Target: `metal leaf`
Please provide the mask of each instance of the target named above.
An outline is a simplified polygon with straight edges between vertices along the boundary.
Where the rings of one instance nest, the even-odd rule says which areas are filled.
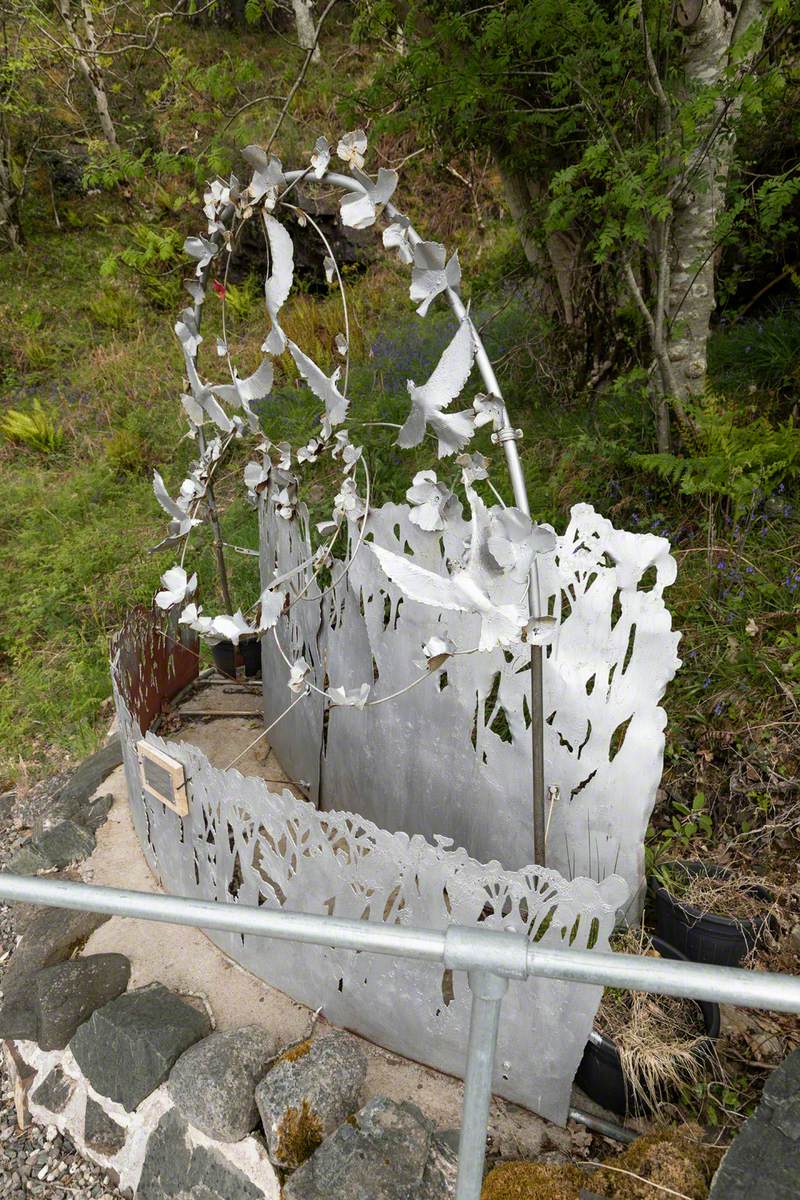
[[[300,656],[291,666],[288,683],[289,689],[296,694],[300,694],[306,690],[308,677],[312,673],[312,669],[303,656]]]
[[[187,577],[186,571],[180,566],[176,565],[166,571],[160,578],[164,589],[156,594],[155,601],[158,607],[164,610],[169,609],[182,602],[197,589],[197,574]]]
[[[375,183],[368,177],[359,173],[358,177],[366,189],[366,192],[358,191],[349,192],[343,196],[340,207],[341,223],[349,228],[364,229],[373,224],[377,216],[378,208],[390,199],[396,188],[398,181],[397,172],[380,167]]]
[[[183,247],[184,253],[198,261],[195,273],[199,278],[212,259],[220,252],[220,245],[201,236],[187,238]]]
[[[411,264],[414,259],[413,249],[408,239],[408,223],[404,224],[396,220],[384,229],[382,237],[384,247],[388,249],[396,249],[402,261],[407,264]]]
[[[347,691],[342,687],[330,688],[328,693],[331,704],[338,706],[353,707],[357,709],[363,709],[368,699],[371,690],[369,684],[363,683],[360,688]]]
[[[274,592],[268,586],[261,594],[259,601],[260,609],[260,614],[258,628],[261,633],[274,627],[284,608],[286,597],[285,592]]]
[[[194,310],[186,307],[179,315],[174,327],[174,331],[186,354],[194,357],[197,353],[198,348],[203,340],[199,330]]]
[[[454,414],[446,414],[442,411],[460,394],[471,372],[475,353],[475,346],[471,322],[467,316],[462,322],[425,385],[419,387],[411,380],[406,383],[412,402],[412,412],[398,435],[396,444],[404,448],[410,448],[420,444],[429,425],[438,438],[438,456],[443,457],[463,448],[473,435],[474,429],[471,409]]]
[[[264,222],[269,243],[271,260],[271,271],[265,283],[266,304],[272,327],[271,331],[262,347],[264,351],[274,354],[281,354],[286,349],[286,337],[278,322],[278,313],[288,297],[293,283],[293,245],[290,235],[282,224],[272,216],[264,213]]]

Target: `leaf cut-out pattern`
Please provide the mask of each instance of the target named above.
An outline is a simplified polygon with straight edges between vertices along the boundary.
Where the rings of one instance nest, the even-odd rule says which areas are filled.
[[[674,581],[676,568],[665,538],[619,530],[587,504],[576,505],[553,553],[539,557],[540,612],[552,614],[560,624],[544,659],[545,783],[559,790],[551,815],[547,849],[548,863],[567,877],[586,875],[598,880],[617,872],[626,879],[632,896],[640,898],[644,877],[643,839],[662,772],[666,715],[659,702],[679,665],[678,640],[662,593]],[[294,778],[307,778],[317,769],[319,804],[324,808],[346,807],[357,796],[362,811],[384,829],[450,836],[479,860],[497,859],[509,868],[522,868],[532,859],[530,692],[530,649],[518,644],[503,651],[455,656],[447,661],[447,687],[439,688],[431,679],[385,705],[332,714],[320,765],[321,731],[314,735],[300,705],[274,730],[274,744]],[[316,653],[331,680],[350,689],[372,681],[371,701],[394,693],[409,684],[422,648],[432,636],[449,637],[461,651],[478,646],[481,622],[471,614],[433,608],[402,596],[368,548],[360,549],[341,583],[320,604]],[[471,533],[463,514],[451,513],[444,531],[425,531],[412,521],[408,505],[386,504],[369,515],[366,536],[393,554],[409,553],[412,564],[444,577],[463,557]],[[286,669],[274,645],[265,644],[264,689],[268,720],[284,707]],[[262,562],[271,562],[277,548],[282,570],[286,529],[261,505]],[[287,655],[298,640],[297,622],[308,640],[309,605],[298,605],[277,625]],[[520,585],[509,579],[507,597],[500,591],[497,602],[517,601]],[[301,560],[309,550],[299,545],[292,551]]]
[[[354,811],[323,812],[288,790],[272,792],[264,780],[212,767],[203,753],[191,744],[163,741],[146,728],[159,709],[144,710],[145,729],[138,723],[136,689],[152,672],[151,661],[136,663],[137,644],[126,642],[124,631],[114,644],[114,686],[134,823],[149,865],[163,886],[174,894],[214,901],[442,929],[451,923],[497,929],[512,927],[544,945],[605,948],[626,890],[621,879],[566,881],[555,871],[531,866],[517,872],[476,860],[441,837],[430,841],[416,834],[389,832]],[[470,1004],[465,977],[428,963],[216,932],[211,938],[235,961],[300,1002],[324,1009],[326,1018],[392,1050],[456,1075],[463,1074]],[[503,1006],[494,1091],[559,1123],[566,1121],[572,1080],[599,1004],[601,989],[547,980],[512,981]],[[135,745],[144,732],[152,743],[184,763],[189,781],[189,813],[184,819],[145,795],[138,784]],[[176,693],[162,673],[165,700]]]

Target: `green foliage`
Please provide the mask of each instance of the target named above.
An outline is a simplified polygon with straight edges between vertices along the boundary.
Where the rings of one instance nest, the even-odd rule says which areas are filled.
[[[667,815],[669,824],[657,833],[652,826],[648,829],[646,845],[646,869],[668,887],[670,883],[668,867],[661,866],[665,860],[683,859],[691,852],[696,838],[707,841],[713,836],[713,824],[704,793],[698,792],[689,805],[673,798]]]
[[[737,322],[723,329],[709,341],[709,365],[719,389],[736,394],[746,394],[754,390],[771,393],[779,399],[784,398],[794,401],[800,388],[800,307],[786,305],[774,312],[758,319]]]
[[[121,265],[133,272],[138,279],[141,289],[154,308],[169,309],[175,307],[181,295],[182,275],[185,269],[185,257],[182,250],[184,235],[178,230],[171,227],[163,229],[156,226],[139,223],[130,227],[127,245],[122,250],[113,252],[106,257],[101,268],[101,277],[114,278]]]
[[[137,324],[139,314],[138,305],[134,297],[129,293],[117,288],[104,288],[89,300],[88,308],[93,320],[103,328],[118,331],[131,328]]]
[[[766,417],[756,417],[743,421],[740,414],[714,397],[708,397],[705,403],[688,407],[696,428],[696,447],[685,455],[665,454],[633,454],[630,459],[636,466],[653,472],[685,494],[729,499],[736,515],[750,507],[758,494],[767,492],[781,482],[795,479],[800,473],[800,431],[791,419],[773,426]]]
[[[0,418],[0,432],[7,440],[24,446],[46,455],[54,454],[62,448],[64,441],[64,436],[55,419],[54,415],[43,407],[39,399],[35,398],[30,409],[26,411],[10,408]]]

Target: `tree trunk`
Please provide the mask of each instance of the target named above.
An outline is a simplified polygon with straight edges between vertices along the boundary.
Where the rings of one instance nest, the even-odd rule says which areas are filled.
[[[579,251],[575,241],[562,232],[548,233],[543,240],[545,253],[535,234],[535,208],[542,195],[542,186],[509,166],[501,163],[500,167],[507,203],[518,232],[526,258],[538,273],[542,287],[542,310],[552,313],[559,311],[565,326],[571,329],[576,323],[576,300],[575,296]]]
[[[681,402],[704,393],[710,323],[715,304],[715,234],[719,217],[724,210],[726,185],[735,143],[735,123],[740,106],[719,101],[703,127],[698,130],[698,149],[673,204],[672,239],[672,263],[668,309],[667,348],[677,400]],[[683,62],[687,94],[697,88],[717,85],[730,61],[731,49],[755,22],[763,19],[767,7],[763,0],[743,0],[736,17],[718,0],[707,0],[700,6],[695,24],[686,32]],[[752,57],[760,48],[760,38],[750,51]]]
[[[0,130],[0,235],[11,249],[18,249],[23,245],[23,240],[19,211],[19,193],[13,182],[12,155],[10,139],[5,128]]]
[[[316,34],[316,27],[313,16],[313,0],[293,0],[293,4],[299,45],[303,49],[308,50],[314,47],[312,61],[316,62],[320,61],[321,55],[319,46],[315,44]]]
[[[80,32],[71,9],[71,0],[59,0],[59,10],[75,50],[77,62],[92,91],[103,135],[110,146],[116,147],[118,143],[114,124],[110,112],[104,77],[99,61],[93,15],[90,0],[80,0],[84,31]]]

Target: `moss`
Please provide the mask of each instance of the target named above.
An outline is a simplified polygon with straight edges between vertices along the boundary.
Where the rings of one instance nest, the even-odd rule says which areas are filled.
[[[300,1166],[316,1149],[322,1143],[324,1136],[323,1125],[318,1115],[310,1109],[307,1101],[303,1100],[300,1108],[289,1107],[279,1125],[277,1132],[277,1153],[279,1159],[287,1169],[294,1169]]]
[[[486,1178],[481,1194],[481,1200],[579,1200],[580,1188],[586,1185],[586,1174],[576,1167],[569,1165],[522,1162],[506,1162],[495,1167]]]
[[[309,1052],[312,1042],[310,1038],[295,1045],[290,1047],[281,1054],[278,1061],[289,1062],[293,1062],[305,1056]]]
[[[653,1183],[695,1200],[706,1200],[711,1180],[720,1160],[722,1151],[701,1143],[674,1130],[642,1136],[620,1155],[608,1161],[608,1165],[620,1169],[612,1171],[600,1169],[591,1176],[590,1186],[595,1192],[612,1200],[652,1200],[654,1193]],[[631,1175],[621,1174],[619,1170],[631,1172]]]

